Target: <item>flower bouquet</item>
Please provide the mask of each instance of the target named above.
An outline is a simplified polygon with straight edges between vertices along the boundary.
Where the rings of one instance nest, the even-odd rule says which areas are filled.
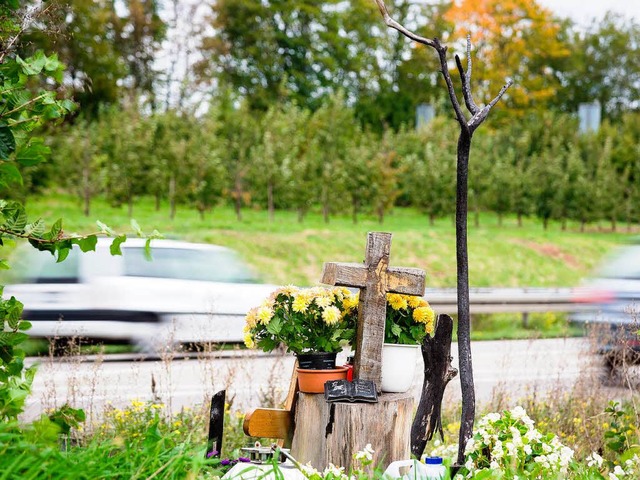
[[[416,359],[420,345],[428,334],[433,334],[435,327],[435,314],[426,300],[421,297],[389,293],[387,297],[384,344],[382,351],[382,381],[381,390],[387,392],[405,392],[409,390],[414,379]]]
[[[288,351],[295,353],[298,358],[298,380],[300,391],[308,393],[323,393],[324,383],[329,380],[346,379],[348,367],[335,367],[336,353],[354,339],[357,325],[357,297],[344,287],[327,288],[322,286],[303,290],[293,286],[286,286],[277,290],[259,306],[249,311],[246,317],[244,341],[249,348],[257,347],[270,352],[281,344],[285,345]]]
[[[345,287],[318,287],[303,289],[293,286],[285,286],[277,290],[259,306],[250,310],[247,315],[244,331],[244,341],[248,348],[258,347],[265,351],[272,351],[282,343],[291,352],[298,354],[312,351],[331,352],[338,352],[355,338],[357,319],[357,296]]]
[[[427,334],[433,334],[435,327],[435,313],[426,300],[420,297],[415,296],[389,293],[387,296],[387,301],[385,327],[385,337],[384,342],[391,344],[421,344]]]

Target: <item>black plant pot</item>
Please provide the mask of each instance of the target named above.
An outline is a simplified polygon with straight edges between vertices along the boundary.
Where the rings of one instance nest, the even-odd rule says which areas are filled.
[[[335,369],[337,352],[306,352],[308,353],[297,354],[298,363],[298,367],[302,369],[311,369],[315,370],[330,369]]]

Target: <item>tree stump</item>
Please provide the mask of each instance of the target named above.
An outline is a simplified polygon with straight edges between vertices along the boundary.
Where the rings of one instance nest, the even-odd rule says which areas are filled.
[[[299,393],[296,412],[296,424],[291,451],[292,455],[302,464],[309,462],[318,470],[323,470],[330,463],[339,466],[344,466],[347,472],[352,468],[353,453],[362,450],[369,442],[374,451],[372,467],[385,466],[394,461],[410,458],[410,434],[414,405],[414,399],[411,392],[394,394],[380,394],[377,403],[351,403],[345,402],[327,403],[323,395]]]

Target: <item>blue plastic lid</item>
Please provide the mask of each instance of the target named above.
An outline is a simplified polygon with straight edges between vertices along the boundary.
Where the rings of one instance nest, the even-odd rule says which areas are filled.
[[[426,457],[425,460],[425,464],[430,465],[436,465],[444,463],[442,457]]]

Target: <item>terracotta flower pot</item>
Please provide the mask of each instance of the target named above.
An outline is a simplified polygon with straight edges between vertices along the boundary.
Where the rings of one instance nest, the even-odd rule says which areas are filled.
[[[343,366],[332,369],[321,370],[311,369],[305,369],[297,368],[299,388],[301,392],[310,393],[324,393],[324,385],[326,381],[346,379],[348,368]]]

